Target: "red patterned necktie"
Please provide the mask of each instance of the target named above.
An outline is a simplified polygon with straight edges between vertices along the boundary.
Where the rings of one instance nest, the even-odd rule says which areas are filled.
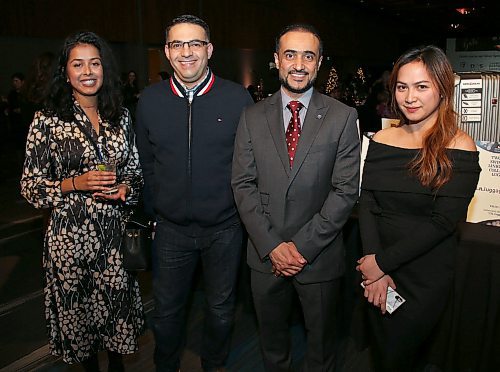
[[[297,101],[290,101],[287,107],[291,112],[292,114],[286,133],[286,139],[289,157],[290,168],[292,168],[298,143],[300,136],[301,130],[301,126],[299,112],[303,106],[301,102]]]

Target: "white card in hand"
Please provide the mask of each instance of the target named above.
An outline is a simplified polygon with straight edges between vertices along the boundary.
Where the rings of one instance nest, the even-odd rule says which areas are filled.
[[[395,291],[392,287],[388,286],[387,292],[386,303],[386,308],[387,312],[391,314],[400,306],[406,301],[399,293]]]
[[[386,303],[386,308],[387,312],[391,314],[400,306],[406,301],[399,293],[395,291],[392,287],[388,286],[387,290]],[[363,282],[361,282],[361,286],[365,289],[365,286]]]

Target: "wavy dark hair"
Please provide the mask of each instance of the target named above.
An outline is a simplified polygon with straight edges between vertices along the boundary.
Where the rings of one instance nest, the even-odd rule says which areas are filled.
[[[444,52],[438,47],[430,45],[412,49],[403,54],[396,63],[391,74],[389,85],[392,93],[392,110],[399,115],[400,126],[408,123],[408,119],[404,115],[398,106],[395,96],[398,74],[401,67],[412,62],[422,62],[439,92],[441,98],[438,109],[438,115],[435,125],[426,133],[422,147],[417,156],[410,164],[410,170],[418,178],[422,185],[437,189],[449,181],[452,171],[452,163],[447,154],[446,149],[458,132],[458,118],[454,110],[454,74],[451,66]]]
[[[45,103],[45,113],[52,115],[54,114],[67,121],[71,121],[74,119],[73,96],[73,88],[67,81],[66,67],[71,50],[78,45],[85,44],[91,45],[97,48],[99,52],[103,69],[103,84],[98,93],[98,108],[101,118],[113,125],[117,125],[122,114],[122,105],[121,86],[119,76],[116,71],[116,64],[110,48],[104,40],[94,33],[89,31],[80,31],[66,38],[64,42],[58,58],[58,62],[49,88]]]

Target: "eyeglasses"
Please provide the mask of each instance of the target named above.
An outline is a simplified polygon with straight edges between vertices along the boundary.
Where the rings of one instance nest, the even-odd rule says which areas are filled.
[[[175,41],[167,42],[166,44],[169,49],[175,50],[179,50],[183,49],[184,45],[187,44],[190,48],[194,50],[198,50],[205,46],[209,44],[209,42],[208,41],[196,40],[184,41],[173,40]]]

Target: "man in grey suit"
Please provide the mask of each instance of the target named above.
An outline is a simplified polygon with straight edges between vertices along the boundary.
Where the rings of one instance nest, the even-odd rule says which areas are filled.
[[[289,323],[293,292],[297,293],[303,310],[307,335],[307,347],[304,363],[304,371],[333,371],[335,359],[335,332],[336,310],[339,300],[339,279],[344,272],[344,253],[342,229],[358,196],[359,168],[359,140],[356,122],[356,110],[317,92],[312,88],[322,61],[322,41],[312,26],[300,24],[286,27],[276,39],[275,63],[279,70],[281,89],[272,96],[244,110],[237,131],[233,161],[232,185],[238,209],[249,235],[248,250],[248,263],[251,269],[251,285],[259,326],[264,362],[267,371],[288,371],[291,365]]]

